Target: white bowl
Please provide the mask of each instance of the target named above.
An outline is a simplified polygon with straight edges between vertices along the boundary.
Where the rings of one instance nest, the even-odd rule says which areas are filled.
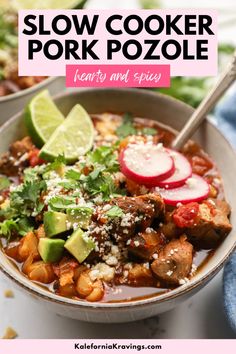
[[[3,272],[32,297],[45,307],[61,315],[81,320],[93,322],[127,322],[150,317],[171,309],[197,292],[210,281],[213,276],[219,271],[234,249],[236,244],[236,238],[234,232],[236,225],[236,190],[235,186],[236,164],[236,155],[232,148],[224,137],[210,122],[206,121],[194,137],[217,163],[224,181],[226,197],[232,207],[231,221],[234,229],[217,249],[212,257],[190,282],[164,294],[141,300],[116,303],[91,303],[64,298],[49,292],[38,285],[30,281],[14,267],[0,250],[0,263]],[[54,101],[65,115],[78,102],[84,106],[89,113],[116,112],[130,112],[140,117],[150,118],[171,126],[179,131],[194,109],[172,98],[145,90],[129,89],[90,89],[58,96]],[[7,150],[11,142],[24,136],[25,130],[22,114],[18,114],[0,128],[0,153]],[[137,287],[137,296],[139,291]]]

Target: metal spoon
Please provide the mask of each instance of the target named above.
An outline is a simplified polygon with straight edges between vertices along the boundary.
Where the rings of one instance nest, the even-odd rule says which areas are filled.
[[[236,79],[236,50],[230,64],[222,75],[219,80],[209,93],[203,100],[198,107],[194,112],[187,122],[183,128],[172,143],[172,147],[177,150],[181,149],[183,146],[191,137],[206,117],[207,114],[212,110],[216,103],[222,96],[225,92],[233,83]]]

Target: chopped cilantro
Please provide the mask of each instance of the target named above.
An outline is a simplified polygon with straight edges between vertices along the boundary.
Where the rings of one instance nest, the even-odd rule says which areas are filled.
[[[10,185],[10,180],[5,176],[0,176],[0,191],[5,189],[9,187]]]
[[[99,176],[103,170],[102,168],[99,168],[93,171],[89,174],[89,178],[88,179],[92,180],[96,180]]]
[[[111,196],[118,194],[119,194],[119,192],[110,174],[102,171],[100,170],[96,170],[92,172],[89,175],[84,178],[84,188],[87,193],[91,195],[103,194],[102,195],[104,200],[109,200]]]
[[[116,133],[119,138],[124,138],[130,135],[135,135],[137,134],[137,130],[135,128],[133,124],[133,118],[131,114],[127,113],[126,113],[123,118],[123,121],[121,125],[117,128]]]
[[[77,189],[78,185],[78,183],[76,181],[72,180],[67,180],[65,181],[59,182],[58,184],[64,188],[66,190],[73,190]]]
[[[65,177],[63,181],[58,183],[60,184],[59,185],[63,187],[64,189],[69,190],[78,190],[78,188],[80,184],[80,180],[81,174],[80,172],[75,170],[76,169],[70,169],[65,173]]]
[[[123,210],[120,207],[116,206],[112,206],[106,213],[107,216],[113,218],[118,217],[122,217],[124,214]]]
[[[89,165],[96,166],[97,169],[97,166],[103,167],[104,170],[111,172],[117,172],[119,169],[119,165],[117,157],[116,149],[117,147],[115,143],[113,146],[101,146],[97,148],[93,151],[88,154],[87,157],[87,161]]]
[[[157,130],[158,129],[148,127],[144,127],[141,131],[140,130],[141,134],[146,135],[156,135],[158,133]]]
[[[50,173],[53,171],[55,171],[59,176],[63,176],[64,174],[66,162],[65,158],[63,155],[59,155],[54,161],[46,166],[43,176],[44,179],[50,179]]]
[[[30,231],[34,229],[33,223],[32,222],[30,218],[24,217],[22,218],[21,218],[17,220],[18,232],[21,236],[23,236],[29,232]]]
[[[45,170],[45,166],[41,165],[38,165],[38,166],[26,168],[24,171],[24,182],[36,182],[42,180],[42,176]]]
[[[64,156],[65,155],[59,155],[59,156],[55,158],[55,160],[51,163],[47,165],[45,172],[52,171],[54,170],[55,172],[59,167],[60,169],[61,165],[66,165],[66,160]]]
[[[80,172],[75,170],[76,169],[70,169],[66,172],[65,176],[66,178],[71,179],[77,181],[79,181],[81,176],[81,173]]]
[[[7,219],[9,220],[4,220],[4,221],[0,223],[0,234],[5,237],[6,237],[9,241],[13,232],[18,232],[18,228],[17,221],[12,219]]]
[[[89,217],[93,214],[93,209],[89,207],[85,206],[81,206],[78,204],[75,196],[71,196],[66,195],[62,196],[58,196],[54,197],[49,200],[49,205],[52,210],[59,211],[66,211],[67,214],[73,216],[80,216],[84,215],[85,217]]]
[[[10,219],[4,220],[4,221],[0,223],[0,234],[5,237],[7,237],[8,242],[13,234],[17,234],[21,236],[23,236],[28,232],[31,230],[33,230],[33,225],[30,219],[26,217],[22,217],[24,218]]]
[[[68,208],[75,208],[79,205],[76,204],[76,198],[72,196],[69,196],[66,195],[62,196],[56,196],[54,197],[49,200],[49,204],[50,208],[57,211],[61,210],[65,210]]]
[[[41,181],[31,182],[27,181],[16,188],[10,195],[10,207],[18,211],[19,214],[27,216],[31,216],[31,215],[35,216],[41,212],[44,206],[44,205],[40,200],[41,193],[46,190],[46,185],[45,181]]]

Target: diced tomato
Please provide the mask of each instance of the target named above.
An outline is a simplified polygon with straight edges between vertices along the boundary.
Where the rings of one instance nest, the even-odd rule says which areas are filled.
[[[29,158],[28,156],[29,162],[31,167],[36,167],[34,166],[40,165],[44,163],[45,163],[45,161],[39,157],[39,154],[40,150],[36,148],[35,148],[29,152]]]
[[[9,197],[10,191],[10,189],[8,188],[4,190],[3,190],[0,195],[2,196],[4,200]]]
[[[217,212],[216,210],[217,210],[214,204],[213,205],[210,201],[206,200],[202,203],[206,205],[207,205],[210,210],[211,215],[214,216],[215,216]]]
[[[178,208],[176,210],[173,215],[173,220],[176,225],[177,226],[182,228],[186,227],[190,227],[193,226],[197,219],[198,214],[199,210],[199,204],[196,202],[191,202],[191,203],[181,206]]]

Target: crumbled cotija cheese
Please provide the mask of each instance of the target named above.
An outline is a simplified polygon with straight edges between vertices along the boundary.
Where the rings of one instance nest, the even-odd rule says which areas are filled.
[[[118,263],[118,259],[114,256],[110,256],[106,259],[106,263],[111,266],[116,266]]]
[[[104,263],[100,263],[102,262],[99,263],[93,267],[89,273],[89,275],[92,280],[101,279],[108,282],[111,281],[114,277],[115,273],[115,269]],[[94,272],[95,271],[97,272]]]
[[[128,213],[124,215],[121,220],[120,226],[123,227],[129,227],[131,225],[130,221],[132,218],[132,214],[130,213]]]
[[[107,204],[103,206],[103,211],[107,211],[111,209],[111,205]]]
[[[112,255],[113,255],[119,258],[120,256],[120,252],[118,246],[114,245],[112,245],[111,250]]]
[[[151,228],[149,227],[147,228],[146,228],[145,232],[147,233],[151,233],[155,231]]]
[[[100,274],[98,269],[94,269],[90,271],[89,275],[92,281],[94,281],[99,277],[99,273]]]

